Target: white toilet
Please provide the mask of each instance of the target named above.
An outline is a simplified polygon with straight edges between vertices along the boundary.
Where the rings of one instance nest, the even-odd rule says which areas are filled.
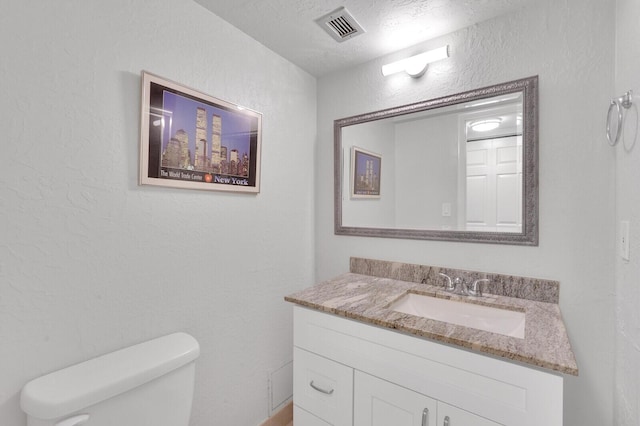
[[[191,336],[184,333],[175,333],[123,349],[52,373],[33,380],[25,385],[21,393],[21,407],[27,415],[29,426],[188,426],[190,416],[194,385],[195,362],[200,352],[199,343]]]

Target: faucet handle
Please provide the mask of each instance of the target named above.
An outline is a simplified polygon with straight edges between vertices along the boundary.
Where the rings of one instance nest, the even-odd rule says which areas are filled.
[[[452,281],[451,277],[446,274],[442,273],[439,273],[439,275],[445,278],[446,278],[447,282],[444,286],[444,290],[450,292],[454,291],[456,287],[453,280]]]
[[[481,296],[483,295],[482,291],[482,287],[484,286],[480,285],[484,282],[490,282],[490,280],[485,278],[486,279],[479,279],[475,280],[468,290],[469,295],[474,296]]]

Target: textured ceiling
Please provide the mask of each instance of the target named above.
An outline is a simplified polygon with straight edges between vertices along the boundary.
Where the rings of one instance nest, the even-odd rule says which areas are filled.
[[[315,76],[319,76],[369,61],[373,59],[515,10],[536,0],[194,0],[204,7],[282,56]],[[316,24],[315,20],[341,6],[346,7],[364,29],[366,33],[340,43],[334,40]]]

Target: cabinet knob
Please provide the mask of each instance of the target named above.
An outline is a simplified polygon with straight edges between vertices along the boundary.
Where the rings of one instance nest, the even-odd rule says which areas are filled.
[[[321,388],[314,384],[313,379],[309,384],[313,389],[317,391],[325,394],[330,395],[334,392],[334,389],[330,389],[328,390]]]
[[[429,409],[427,408],[426,407],[423,411],[422,416],[422,421],[421,426],[428,426]]]
[[[449,416],[445,416],[443,426],[450,426],[450,420]]]

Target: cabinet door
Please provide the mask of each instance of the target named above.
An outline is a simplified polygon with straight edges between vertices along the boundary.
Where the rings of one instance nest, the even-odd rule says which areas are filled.
[[[442,402],[438,402],[438,416],[437,426],[501,426],[500,424],[458,408],[449,405]]]
[[[436,401],[423,395],[386,381],[356,370],[354,380],[354,426],[435,426],[436,416]]]

